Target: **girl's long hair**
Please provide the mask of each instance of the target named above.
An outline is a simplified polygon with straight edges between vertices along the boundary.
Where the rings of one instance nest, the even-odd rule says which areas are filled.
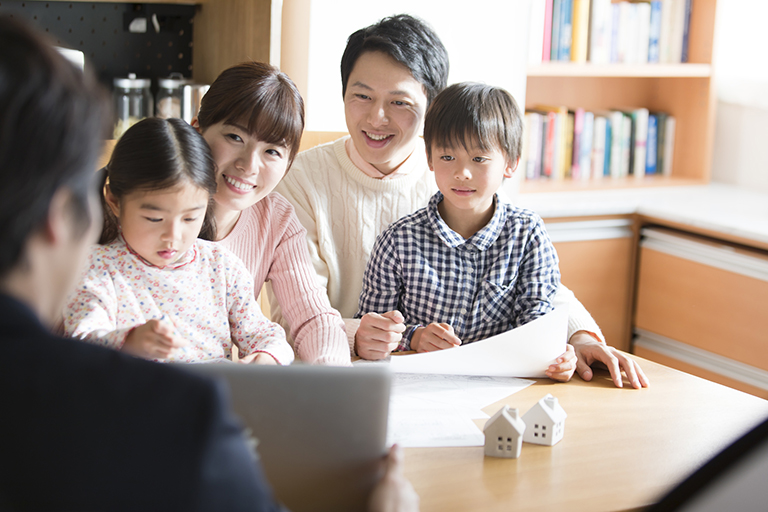
[[[176,187],[186,181],[207,191],[210,199],[199,237],[211,240],[215,240],[216,230],[213,214],[213,196],[216,191],[215,163],[207,143],[195,129],[181,119],[147,118],[135,124],[124,133],[115,146],[104,176],[105,184],[118,200],[135,191],[154,191]],[[107,204],[102,193],[102,204],[104,215],[104,223],[99,243],[108,244],[118,237],[120,230],[119,222]]]

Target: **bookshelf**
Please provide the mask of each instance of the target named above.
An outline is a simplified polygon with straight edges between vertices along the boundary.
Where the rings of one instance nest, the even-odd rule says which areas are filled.
[[[691,11],[688,64],[602,64],[563,62],[552,61],[529,67],[527,73],[526,108],[533,108],[539,105],[563,105],[571,109],[602,110],[643,107],[653,111],[665,111],[677,119],[672,175],[668,177],[651,176],[640,178],[594,178],[587,181],[571,180],[522,180],[521,192],[532,192],[675,185],[708,182],[710,178],[716,102],[713,77],[712,46],[715,24],[716,0],[696,0]]]

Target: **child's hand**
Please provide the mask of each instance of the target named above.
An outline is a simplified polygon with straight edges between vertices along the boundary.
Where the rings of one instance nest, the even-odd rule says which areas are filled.
[[[148,359],[163,359],[168,358],[172,350],[185,346],[188,343],[174,334],[174,327],[169,321],[160,319],[153,319],[142,325],[133,329],[126,338],[121,350],[132,355]]]
[[[576,368],[577,358],[573,346],[569,344],[567,344],[565,353],[558,357],[553,364],[549,366],[545,373],[550,379],[561,382],[568,382],[573,375]]]
[[[279,365],[276,359],[269,354],[264,352],[258,352],[242,358],[237,361],[240,363],[250,364],[271,365]]]
[[[412,337],[411,344],[411,348],[417,352],[426,352],[440,350],[450,348],[461,345],[461,340],[455,335],[454,330],[449,324],[441,323],[432,323],[427,326],[416,329]]]
[[[398,346],[402,338],[402,334],[406,329],[403,315],[398,311],[394,310],[383,314],[369,313],[363,316],[355,336],[355,346],[357,354],[363,359],[378,360],[385,358]]]

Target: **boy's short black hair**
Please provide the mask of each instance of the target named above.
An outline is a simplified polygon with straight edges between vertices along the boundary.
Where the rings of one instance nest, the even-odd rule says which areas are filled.
[[[485,150],[496,148],[504,153],[512,164],[516,163],[520,156],[522,143],[523,123],[520,109],[510,93],[501,88],[479,83],[465,82],[452,85],[441,92],[430,106],[425,116],[424,137],[428,159],[431,160],[433,148],[462,146],[466,149],[476,144]]]
[[[342,94],[345,95],[349,77],[359,57],[364,53],[377,51],[385,53],[407,68],[415,79],[423,85],[429,104],[447,84],[449,65],[448,53],[437,35],[424,21],[409,15],[401,14],[382,19],[378,23],[359,30],[349,36],[341,62]]]
[[[94,219],[90,218],[88,205],[97,190],[96,161],[107,133],[108,105],[106,92],[99,86],[91,73],[84,73],[65,60],[46,39],[18,20],[0,15],[0,138],[0,277],[4,277],[22,263],[24,248],[29,237],[40,229],[46,219],[52,198],[58,190],[66,188],[71,193],[69,205],[78,226],[84,233]]]

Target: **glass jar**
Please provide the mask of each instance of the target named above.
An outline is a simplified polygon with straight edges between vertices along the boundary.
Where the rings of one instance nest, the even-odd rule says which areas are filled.
[[[168,78],[162,78],[158,79],[158,90],[155,103],[155,113],[156,117],[165,119],[170,118],[181,118],[182,114],[182,87],[187,84],[191,83],[191,79],[185,79],[181,73],[174,72],[170,74]]]
[[[153,99],[150,91],[151,79],[136,78],[136,74],[130,73],[127,78],[113,78],[114,89],[113,94],[115,107],[116,121],[113,135],[116,140],[131,126],[142,119],[153,116]]]

